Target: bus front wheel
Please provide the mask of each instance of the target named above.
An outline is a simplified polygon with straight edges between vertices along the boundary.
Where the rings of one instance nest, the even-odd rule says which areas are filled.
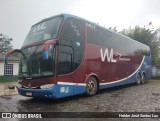
[[[86,92],[88,96],[91,96],[96,94],[98,89],[97,86],[97,80],[93,77],[89,77],[87,81],[87,84],[86,87],[87,85],[86,89],[87,88]]]

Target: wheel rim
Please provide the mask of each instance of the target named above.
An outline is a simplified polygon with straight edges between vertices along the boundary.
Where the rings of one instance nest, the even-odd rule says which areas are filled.
[[[141,79],[139,74],[137,78],[137,84],[139,85],[141,83]]]
[[[96,84],[95,80],[91,79],[88,81],[87,87],[87,91],[89,95],[94,95],[96,92]]]
[[[144,74],[142,74],[141,81],[143,83],[145,83],[145,78]]]

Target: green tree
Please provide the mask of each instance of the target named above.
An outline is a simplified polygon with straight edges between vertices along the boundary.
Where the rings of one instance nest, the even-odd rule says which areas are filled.
[[[156,66],[160,66],[160,55],[159,57],[160,51],[160,36],[159,38],[160,29],[154,30],[152,23],[151,21],[149,24],[144,26],[145,27],[136,26],[133,28],[129,27],[129,29],[123,29],[120,33],[124,34],[124,35],[128,36],[133,39],[145,44],[149,46],[151,50],[152,62],[152,64]]]
[[[12,47],[13,47],[11,43],[12,40],[13,39],[3,34],[0,34],[0,53],[6,54],[5,53],[12,49]]]

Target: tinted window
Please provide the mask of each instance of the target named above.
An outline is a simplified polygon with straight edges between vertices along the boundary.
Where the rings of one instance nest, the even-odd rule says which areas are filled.
[[[83,57],[84,49],[84,40],[85,36],[84,31],[85,33],[84,28],[85,25],[84,22],[77,19],[72,18],[68,18],[65,22],[63,27],[60,41],[60,44],[68,46],[71,46],[73,49],[74,53],[73,58],[74,58],[73,63],[73,69],[75,69],[79,66],[81,61]]]
[[[114,45],[116,44],[115,38],[113,41],[113,34],[111,32],[105,31],[103,36],[104,44],[106,47],[115,49],[118,48]]]
[[[84,42],[84,26],[83,22],[82,22],[79,20],[71,18],[70,18],[66,20],[62,31],[61,42],[60,40],[61,44],[64,44],[73,46],[75,44],[80,43],[80,44]]]
[[[89,43],[91,43],[107,47],[108,48],[112,48],[116,50],[122,51],[123,52],[134,53],[148,56],[150,55],[150,51],[149,47],[143,44],[129,38],[124,36],[117,33],[112,32],[108,30],[101,28],[98,27],[91,24],[87,24],[87,34],[88,38],[87,38]]]
[[[103,39],[103,29],[97,27],[91,24],[87,24],[87,30],[88,40],[90,43],[102,45],[104,44]]]
[[[105,30],[104,33],[103,37],[104,43],[104,45],[108,48],[112,48],[116,50],[124,51],[128,50],[126,49],[128,45],[126,39],[121,37],[121,36],[117,34],[110,31]]]
[[[66,74],[72,72],[73,68],[73,62],[72,64],[73,58],[73,51],[71,47],[61,46],[59,46],[58,61],[58,74]]]
[[[106,33],[103,36],[104,41],[104,45],[109,48],[114,48],[112,49],[118,50],[123,52],[134,53],[148,56],[150,55],[150,51],[149,47],[143,44],[129,38],[119,34],[108,31],[103,32]]]

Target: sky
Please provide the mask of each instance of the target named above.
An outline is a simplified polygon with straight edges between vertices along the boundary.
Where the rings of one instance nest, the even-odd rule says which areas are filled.
[[[14,49],[20,49],[26,36],[29,31],[31,26],[41,20],[61,13],[66,13],[75,15],[96,23],[100,23],[98,24],[104,26],[107,28],[116,26],[119,31],[125,28],[133,27],[137,25],[143,26],[148,24],[148,23],[152,21],[154,29],[155,28],[156,29],[160,27],[160,0],[0,0],[0,33],[2,33],[12,38],[13,38],[12,44]]]

